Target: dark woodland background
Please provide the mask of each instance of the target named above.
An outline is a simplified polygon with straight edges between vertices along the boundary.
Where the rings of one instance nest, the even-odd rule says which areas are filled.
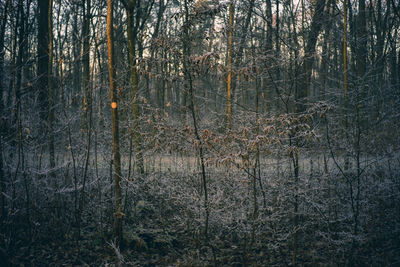
[[[381,266],[400,266],[400,3],[396,0],[245,0],[239,1],[193,0],[1,0],[0,5],[0,220],[0,266]]]

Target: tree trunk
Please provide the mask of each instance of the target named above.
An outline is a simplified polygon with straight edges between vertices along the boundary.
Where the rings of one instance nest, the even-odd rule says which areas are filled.
[[[7,20],[8,14],[8,8],[11,0],[8,0],[4,5],[4,10],[2,15],[3,19],[0,26],[0,114],[4,114],[3,95],[4,71],[4,57],[5,53],[4,46],[5,28]],[[5,131],[4,126],[7,124],[3,120],[3,115],[0,118],[0,123],[3,127],[0,127],[0,223],[2,223],[5,216],[5,208],[4,193],[3,195],[4,188],[5,178],[3,166],[3,136]]]
[[[347,74],[347,1],[344,1],[343,12],[343,77],[344,89],[343,94],[344,92],[343,119],[343,124],[345,132],[345,136],[346,135],[347,127],[347,101],[348,103],[347,95],[348,91]]]
[[[38,41],[37,54],[38,58],[37,77],[37,85],[39,105],[39,114],[43,127],[46,131],[48,139],[49,152],[50,156],[50,167],[53,169],[55,165],[54,158],[54,139],[52,126],[54,118],[53,107],[53,94],[51,86],[52,54],[52,0],[47,1],[38,1]]]
[[[280,56],[280,50],[281,52],[280,45],[280,34],[279,30],[280,26],[279,9],[279,0],[276,0],[276,11],[275,15],[276,15],[275,44],[275,57],[277,60]],[[279,87],[281,78],[281,74],[279,65],[277,64],[276,63],[275,74],[275,78],[277,86],[276,89],[276,94],[277,92],[276,98],[278,99],[276,102],[276,107],[278,113],[280,109],[280,99],[279,101],[280,96]]]
[[[133,34],[137,34],[137,32],[133,32],[133,11],[135,3],[135,0],[131,0],[129,4],[126,8],[127,16],[127,26],[128,46],[129,58],[130,72],[132,103],[133,127],[133,134],[134,144],[136,155],[137,164],[138,172],[142,174],[144,173],[143,154],[142,156],[141,145],[140,129],[139,120],[140,118],[138,102],[138,81],[136,65],[135,52],[135,44],[136,36]]]
[[[200,162],[201,170],[201,175],[204,198],[205,222],[205,226],[204,233],[206,244],[208,242],[209,213],[210,215],[208,200],[208,191],[204,159],[203,147],[203,143],[200,136],[198,126],[196,114],[195,109],[194,90],[193,85],[193,77],[189,67],[190,62],[189,61],[191,54],[191,48],[189,31],[190,27],[188,20],[189,20],[189,15],[188,0],[185,0],[185,21],[183,26],[184,30],[183,37],[183,52],[184,50],[183,59],[183,72],[186,80],[188,84],[189,97],[190,105],[190,109],[192,117],[195,137],[198,144],[198,150]]]
[[[312,68],[314,61],[315,48],[319,34],[321,30],[324,16],[325,0],[317,0],[314,11],[311,24],[311,28],[306,41],[305,48],[305,57],[303,63],[302,69],[304,70],[304,79],[302,79],[296,93],[296,100],[298,101],[296,104],[296,110],[299,112],[304,111],[306,106],[302,102],[307,95],[307,90],[309,90],[311,84],[311,80]]]
[[[91,17],[90,11],[91,5],[91,0],[86,0],[83,4],[84,15],[83,32],[83,52],[82,59],[83,63],[82,80],[83,95],[82,112],[82,118],[81,127],[87,129],[87,141],[86,156],[83,175],[82,186],[80,194],[77,223],[78,227],[78,236],[80,239],[81,221],[81,216],[83,212],[85,201],[85,193],[86,183],[89,165],[91,144],[92,124],[92,88],[90,85],[90,41],[89,43],[90,36],[90,32],[89,28]]]
[[[91,4],[91,0],[86,0],[82,3],[83,15],[83,24],[82,37],[83,41],[82,62],[82,82],[83,96],[82,109],[83,123],[81,123],[81,127],[85,128],[84,127],[88,122],[88,116],[91,103],[89,88],[90,74],[90,26],[91,16],[90,12]]]
[[[38,39],[37,56],[38,60],[37,71],[37,85],[39,105],[39,112],[40,118],[46,130],[47,127],[46,124],[49,107],[48,98],[48,88],[49,52],[49,38],[48,29],[49,23],[48,19],[49,5],[49,1],[38,1]]]
[[[72,35],[72,42],[73,46],[72,50],[73,58],[73,80],[71,94],[71,102],[72,106],[76,108],[79,107],[79,95],[81,92],[81,63],[80,56],[81,46],[81,42],[78,37],[79,37],[79,17],[78,15],[81,5],[74,3],[75,11],[73,16]]]
[[[227,88],[227,129],[231,129],[231,110],[232,102],[231,104],[232,82],[232,66],[233,46],[232,48],[233,38],[233,3],[229,3],[229,19],[228,40],[228,67]]]
[[[48,125],[49,131],[48,129],[49,137],[48,143],[49,151],[49,157],[51,172],[52,177],[55,178],[54,172],[55,164],[55,148],[54,131],[53,126],[54,128],[54,91],[52,83],[52,72],[53,50],[53,27],[52,18],[53,0],[49,0],[48,19],[48,72],[48,101],[49,105],[48,116]]]
[[[121,165],[120,161],[119,140],[119,131],[118,108],[118,102],[116,90],[115,74],[113,54],[113,11],[113,0],[107,0],[107,36],[108,58],[109,79],[110,85],[111,106],[112,126],[113,157],[114,169],[114,180],[115,202],[114,225],[114,236],[116,240],[118,246],[120,246],[122,239],[122,221],[123,215],[121,211],[121,188],[120,184],[121,176]]]

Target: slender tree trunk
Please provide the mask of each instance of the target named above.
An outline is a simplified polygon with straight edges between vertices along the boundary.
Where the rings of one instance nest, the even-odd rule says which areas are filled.
[[[261,176],[257,174],[257,168],[259,171],[260,167],[260,153],[259,144],[257,143],[255,162],[252,179],[253,206],[252,227],[250,241],[250,243],[253,245],[255,241],[256,226],[257,227],[256,223],[258,216],[258,211],[257,190],[257,178],[259,179],[260,189],[261,191],[262,189]],[[256,88],[255,97],[255,104],[256,134],[258,137],[259,133],[259,120],[258,122],[259,116],[259,86],[258,77],[256,77],[255,84],[255,90]],[[256,66],[254,61],[254,66]]]
[[[46,123],[48,114],[49,107],[48,98],[48,74],[49,66],[48,68],[49,60],[49,36],[48,32],[49,28],[48,14],[49,10],[49,1],[46,0],[42,1],[38,1],[38,39],[37,56],[38,60],[37,75],[37,85],[39,105],[39,112],[40,118],[45,129],[47,129]]]
[[[315,5],[314,12],[311,23],[310,30],[305,45],[305,57],[303,62],[304,76],[299,87],[296,91],[297,91],[296,96],[297,101],[300,101],[296,105],[296,111],[305,111],[305,105],[300,102],[307,96],[307,88],[310,88],[310,84],[312,71],[312,65],[313,67],[316,46],[317,40],[322,27],[323,21],[324,16],[325,0],[317,0]]]
[[[347,95],[348,91],[347,74],[347,1],[344,1],[343,12],[343,67],[344,97],[344,111],[343,120],[345,131],[347,128]]]
[[[275,43],[275,57],[277,60],[280,56],[280,29],[279,7],[279,0],[276,0],[276,11],[275,15],[276,15]],[[280,85],[281,75],[280,68],[278,64],[276,64],[275,74],[276,78],[277,88],[279,90],[276,90],[277,92],[276,98],[279,99],[280,97],[279,88],[278,86]],[[276,102],[276,107],[278,113],[280,109],[280,102],[278,99]]]
[[[80,58],[81,44],[81,40],[79,40],[79,18],[78,14],[80,10],[80,4],[74,3],[75,10],[73,17],[72,33],[73,53],[73,87],[71,93],[71,100],[73,108],[79,107],[79,95],[81,92],[81,62]]]
[[[188,22],[189,17],[188,8],[188,0],[185,0],[185,8],[186,14],[184,28],[183,49],[184,50],[183,69],[185,79],[188,83],[189,94],[190,108],[191,113],[194,127],[194,131],[195,137],[198,143],[198,151],[200,160],[202,184],[204,196],[205,223],[204,233],[206,242],[208,244],[208,238],[209,216],[208,191],[206,176],[205,165],[204,161],[203,144],[199,132],[196,114],[195,109],[194,90],[193,85],[193,78],[189,68],[189,61],[191,54],[191,48],[189,32],[189,28],[190,26]]]
[[[110,84],[111,107],[112,125],[113,158],[114,170],[114,180],[115,202],[114,225],[114,236],[116,240],[118,246],[120,246],[122,239],[122,221],[123,215],[121,211],[121,185],[120,187],[121,173],[120,155],[119,146],[119,131],[118,108],[118,102],[116,88],[114,63],[113,52],[114,54],[113,41],[113,0],[107,0],[107,35],[108,57],[109,80]]]
[[[137,167],[139,173],[142,174],[144,173],[144,169],[143,156],[141,148],[141,144],[140,129],[139,120],[140,118],[138,100],[138,81],[136,65],[135,52],[135,44],[136,36],[134,36],[133,27],[133,8],[136,0],[131,0],[128,7],[126,8],[127,16],[127,25],[128,47],[129,54],[130,76],[131,84],[132,104],[133,126],[133,134],[134,146],[136,155]]]
[[[48,117],[49,139],[48,141],[50,161],[50,165],[52,177],[55,178],[54,170],[55,166],[55,157],[54,122],[54,106],[55,108],[54,99],[54,91],[52,83],[52,78],[53,73],[52,69],[53,53],[53,24],[52,20],[53,0],[49,0],[48,19],[48,49],[49,53],[48,58],[48,100],[49,106]]]
[[[91,5],[91,0],[86,0],[82,3],[83,17],[83,24],[82,37],[83,41],[82,56],[82,86],[83,92],[82,111],[82,115],[83,121],[80,126],[83,127],[87,124],[89,111],[91,102],[89,89],[90,73],[90,27],[91,15],[90,11]]]
[[[308,61],[309,60],[305,59],[304,64],[304,71],[306,75],[305,74],[306,90],[307,104],[307,108],[309,108],[310,102],[310,80],[307,80],[312,77],[310,76],[309,78],[308,73],[309,72],[308,70],[310,66],[308,65]],[[301,0],[302,12],[301,10],[302,15],[301,17],[302,33],[303,41],[304,45],[306,43],[305,32],[305,26],[304,28],[305,20],[305,11],[304,0]],[[307,55],[306,46],[304,46],[304,54]]]
[[[25,164],[23,147],[22,132],[21,104],[22,74],[23,73],[26,49],[26,44],[27,38],[25,35],[26,18],[24,10],[24,2],[20,0],[18,4],[18,18],[17,22],[18,36],[18,52],[16,64],[16,83],[14,88],[15,100],[14,112],[14,116],[16,127],[16,137],[18,160],[18,166],[21,166],[21,171],[23,175],[23,178],[25,190],[27,216],[27,226],[28,235],[30,238],[30,197],[28,187],[28,183],[27,176],[25,170]]]
[[[38,97],[40,107],[39,109],[39,113],[43,127],[46,131],[48,140],[50,166],[52,170],[55,166],[54,155],[54,148],[53,123],[54,118],[53,107],[53,94],[51,84],[52,38],[52,22],[51,18],[52,12],[52,0],[38,1],[38,44],[37,53],[38,57],[37,80],[37,88],[39,92]]]
[[[329,20],[328,24],[325,28],[324,33],[324,40],[322,50],[322,66],[321,70],[322,80],[321,78],[322,86],[322,91],[319,96],[319,100],[323,99],[324,101],[326,98],[326,91],[328,84],[328,73],[330,68],[328,63],[330,58],[330,53],[327,52],[330,51],[331,44],[330,46],[330,32],[332,25],[333,21]],[[328,0],[327,9],[327,13],[330,17],[332,13],[333,15],[333,9],[334,5],[333,0]]]
[[[389,55],[390,69],[390,77],[391,87],[394,89],[398,88],[399,83],[398,76],[399,70],[400,68],[398,64],[397,65],[396,54],[396,43],[397,42],[393,41],[390,46],[391,46]],[[396,29],[394,36],[397,36],[397,31]]]
[[[293,247],[292,262],[292,266],[296,266],[297,255],[298,249],[298,229],[299,220],[298,209],[299,203],[298,198],[298,194],[299,172],[299,164],[298,143],[298,138],[296,135],[295,140],[295,144],[294,148],[290,153],[290,157],[292,161],[294,173],[294,226]],[[292,148],[292,138],[290,138],[290,145]]]
[[[83,119],[80,127],[86,126],[87,132],[87,141],[86,156],[83,175],[82,184],[80,195],[78,213],[78,219],[77,223],[78,227],[78,238],[80,238],[81,224],[81,217],[83,212],[85,201],[85,194],[86,182],[88,174],[89,163],[90,159],[91,142],[92,128],[92,87],[90,84],[90,41],[89,43],[90,35],[90,25],[91,15],[90,11],[91,5],[91,0],[85,0],[85,3],[83,5],[84,14],[83,33],[83,53],[82,57],[83,59],[82,84],[83,92],[82,115]]]
[[[348,85],[347,70],[348,72],[347,63],[347,1],[344,1],[343,9],[343,83],[344,89],[343,94],[344,92],[343,114],[343,120],[344,134],[347,141],[348,137],[347,129],[348,125],[347,111],[348,107]],[[345,156],[345,164],[344,169],[347,170],[349,166],[349,161],[347,153]]]
[[[153,70],[153,63],[155,55],[157,52],[156,44],[154,43],[153,42],[150,48],[150,60],[148,66],[148,72],[146,75],[146,90],[145,94],[149,101],[151,96],[150,91],[150,77],[151,73]],[[160,30],[161,21],[163,17],[164,12],[166,8],[166,6],[164,2],[164,0],[160,0],[159,3],[159,8],[157,14],[157,20],[154,27],[154,31],[152,35],[152,40],[155,41],[158,37]]]
[[[0,114],[4,114],[3,93],[4,87],[3,89],[4,79],[4,57],[5,53],[4,46],[5,28],[7,20],[8,14],[8,8],[11,0],[8,0],[4,5],[4,10],[2,15],[3,19],[0,26]],[[3,137],[5,129],[4,130],[6,124],[1,115],[0,119],[0,123],[3,127],[0,127],[0,224],[0,228],[2,223],[5,216],[5,204],[3,190],[4,192],[4,187],[5,179],[3,163]]]
[[[255,0],[249,0],[249,4],[248,8],[243,29],[243,33],[241,37],[237,55],[236,59],[237,65],[241,62],[243,55],[244,50],[246,45],[246,41],[249,35],[247,32],[249,29],[250,24],[253,13],[254,6],[255,4]],[[266,0],[269,4],[270,5],[271,4],[270,0]],[[232,21],[234,18],[234,14],[232,14]],[[233,20],[231,28],[232,26],[232,32],[233,30]],[[229,23],[231,26],[231,22],[229,19]]]
[[[23,5],[24,5],[22,0],[19,0],[18,7],[18,18],[17,22],[18,36],[18,53],[16,63],[16,82],[14,90],[15,100],[14,105],[15,103],[14,110],[14,116],[15,122],[18,127],[19,124],[19,116],[20,104],[21,88],[22,78],[23,62],[26,58],[25,53],[26,42],[25,29],[25,17]],[[17,132],[20,130],[18,128]]]
[[[227,129],[229,130],[231,127],[231,108],[232,104],[231,100],[232,88],[232,67],[233,47],[232,48],[233,40],[233,15],[234,17],[233,11],[234,7],[232,1],[229,5],[229,19],[228,40],[228,63],[227,61],[228,67],[227,88]]]
[[[384,13],[382,9],[382,0],[377,0],[377,4],[376,34],[376,60],[377,84],[378,88],[377,93],[377,99],[376,118],[377,120],[381,118],[382,109],[383,105],[383,95],[382,91],[384,75],[384,69],[386,56],[385,53],[385,42],[387,31],[387,16],[381,17]],[[365,13],[365,0],[360,0],[358,1],[363,2],[364,12],[360,9],[359,13],[360,12]],[[361,102],[364,97],[362,93],[361,96]],[[360,24],[362,24],[362,21],[360,17]],[[364,16],[364,22],[365,20],[365,14]],[[366,45],[360,45],[364,47]]]
[[[276,63],[272,60],[272,56],[274,52],[273,49],[273,25],[272,4],[271,0],[266,0],[266,15],[267,23],[266,21],[267,30],[266,28],[265,48],[267,56],[265,63],[265,68],[270,68],[270,65]],[[263,87],[262,100],[263,102],[262,107],[262,111],[265,112],[269,111],[272,112],[274,108],[269,104],[274,103],[270,100],[273,98],[273,91],[271,89],[276,81],[272,81],[267,78],[261,78],[261,86]],[[269,71],[268,69],[268,73],[270,73]]]
[[[357,74],[360,81],[360,82],[364,80],[365,78],[364,76],[366,72],[367,44],[366,46],[367,41],[366,20],[366,14],[365,0],[359,0],[358,2],[358,6],[359,10],[357,18],[357,44],[358,42],[357,49],[357,55],[356,59],[357,63]]]

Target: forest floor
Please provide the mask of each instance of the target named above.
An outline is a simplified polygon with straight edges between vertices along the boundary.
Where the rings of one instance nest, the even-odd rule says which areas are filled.
[[[363,177],[361,187],[358,233],[354,234],[354,219],[348,185],[336,169],[333,160],[329,158],[325,167],[323,154],[300,159],[301,173],[299,184],[293,184],[291,167],[287,157],[279,160],[266,157],[261,159],[261,171],[262,183],[257,190],[257,218],[254,220],[254,201],[251,184],[251,176],[243,170],[233,167],[210,165],[206,168],[209,188],[209,238],[206,242],[204,233],[205,215],[203,207],[204,202],[198,160],[194,157],[160,155],[146,158],[146,179],[128,179],[128,158],[123,157],[123,184],[124,240],[120,250],[115,247],[112,236],[113,214],[113,190],[109,162],[106,157],[98,159],[97,169],[93,163],[88,172],[84,211],[78,227],[76,198],[82,187],[74,188],[71,164],[64,164],[56,174],[60,186],[54,187],[54,183],[48,183],[51,176],[41,176],[36,173],[30,173],[32,183],[27,188],[36,188],[30,196],[30,209],[25,209],[26,203],[23,174],[14,182],[15,192],[20,192],[20,197],[2,227],[2,240],[0,244],[0,266],[32,266],[292,266],[293,238],[297,234],[298,242],[296,264],[302,266],[395,266],[400,263],[398,252],[400,248],[399,175],[400,165],[393,159],[364,158],[363,165],[374,165]],[[294,192],[298,193],[299,215],[297,222],[293,220]],[[76,171],[81,176],[84,169],[78,165]]]

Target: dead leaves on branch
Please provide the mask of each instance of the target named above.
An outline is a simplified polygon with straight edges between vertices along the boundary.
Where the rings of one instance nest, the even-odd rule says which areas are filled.
[[[217,71],[219,66],[218,60],[220,59],[219,55],[216,53],[212,52],[208,52],[203,55],[199,56],[192,56],[190,59],[191,66],[192,70],[196,72],[198,74],[207,74],[210,70]]]
[[[284,151],[290,156],[295,150],[297,154],[302,147],[319,141],[319,136],[318,132],[314,127],[318,119],[329,111],[330,107],[323,103],[317,103],[305,113],[301,114],[290,114],[273,117],[261,117],[256,120],[254,114],[238,115],[235,121],[242,121],[244,125],[223,133],[213,130],[215,128],[210,125],[199,130],[200,140],[196,138],[193,126],[187,124],[183,126],[172,122],[165,116],[159,114],[147,119],[149,130],[144,136],[145,142],[150,150],[157,153],[161,152],[165,153],[178,152],[184,155],[195,155],[197,150],[201,147],[203,148],[206,164],[222,167],[248,168],[255,165],[257,155],[266,156],[273,155],[279,151]],[[290,140],[298,139],[297,146],[290,145]]]

